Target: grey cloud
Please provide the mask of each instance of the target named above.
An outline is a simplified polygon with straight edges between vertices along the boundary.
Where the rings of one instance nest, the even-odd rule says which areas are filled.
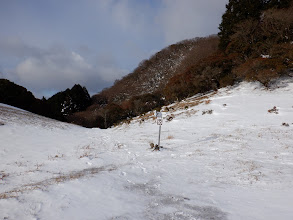
[[[172,0],[163,0],[164,7],[160,14],[158,15],[158,19],[162,26],[162,30],[167,44],[171,44],[179,41],[184,39],[198,37],[207,36],[213,34],[217,34],[218,30],[218,26],[221,20],[221,17],[225,10],[225,4],[229,1],[227,0]]]
[[[16,37],[13,37],[9,36],[11,37],[0,38],[0,47],[1,51],[0,53],[6,56],[11,56],[15,57],[22,58],[26,56],[39,56],[42,52],[43,51],[39,48],[38,48],[25,44],[20,38]]]
[[[1,64],[0,67],[0,78],[4,78],[3,70]]]
[[[142,36],[146,34],[150,34],[158,30],[154,23],[152,19],[155,15],[154,10],[150,7],[149,3],[144,1],[128,0],[123,0],[117,1],[109,0],[107,1],[99,1],[99,8],[102,9],[104,14],[105,12],[111,21],[111,23],[115,25],[120,29],[126,32],[130,32],[132,34],[136,34]]]
[[[6,45],[6,50],[11,52],[12,55],[19,56],[21,55],[16,51],[21,51],[23,56],[14,69],[8,71],[7,78],[31,90],[37,97],[48,96],[48,91],[60,91],[70,87],[77,83],[87,87],[90,93],[95,93],[112,84],[114,80],[126,74],[126,71],[115,67],[115,63],[110,61],[108,56],[108,62],[99,62],[98,65],[93,64],[77,52],[69,50],[61,46],[55,46],[48,49],[40,49],[31,47],[23,43],[14,43],[12,48]]]
[[[53,86],[54,87],[60,87],[64,84],[71,84],[75,82],[83,79],[83,72],[88,72],[91,68],[77,53],[71,52],[73,53],[62,53],[64,54],[56,53],[48,53],[38,57],[31,57],[27,58],[17,65],[15,72],[21,81],[27,84],[33,84],[37,87],[41,87],[44,88]]]

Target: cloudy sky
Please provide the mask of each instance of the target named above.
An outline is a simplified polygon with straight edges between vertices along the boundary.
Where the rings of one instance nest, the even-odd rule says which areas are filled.
[[[34,93],[39,98],[43,96],[48,97],[55,93],[67,89],[77,83],[87,87],[90,93],[94,94],[111,85],[116,80],[134,70],[140,61],[147,59],[154,53],[171,44],[186,39],[205,36],[218,33],[218,26],[228,0],[0,0],[0,78],[5,78],[25,87]]]

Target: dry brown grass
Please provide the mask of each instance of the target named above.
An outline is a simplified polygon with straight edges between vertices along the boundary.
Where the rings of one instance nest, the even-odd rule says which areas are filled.
[[[18,187],[0,194],[0,199],[5,199],[14,198],[19,196],[19,194],[27,192],[38,189],[43,190],[49,186],[52,185],[76,179],[82,178],[86,176],[93,175],[99,173],[103,171],[107,171],[109,172],[113,171],[117,169],[117,167],[112,165],[108,165],[110,166],[102,167],[98,167],[90,168],[78,171],[74,171],[67,174],[61,174],[56,177],[53,177],[39,182],[27,184],[20,187]]]
[[[50,155],[48,156],[48,160],[54,160],[62,158],[64,158],[65,155],[63,154],[58,153],[55,155]]]
[[[211,100],[206,100],[205,102],[206,106],[208,104],[210,104]]]
[[[209,98],[214,95],[218,93],[217,92],[213,92],[207,95],[204,95],[196,97],[186,99],[184,102],[180,102],[176,103],[173,105],[172,106],[173,111],[180,109],[187,109],[191,107],[193,107],[203,103],[208,104],[212,101]],[[187,106],[188,108],[186,108]]]
[[[0,181],[2,181],[8,177],[10,175],[8,174],[3,171],[1,171],[0,174]]]
[[[218,93],[215,90],[214,92],[210,92],[210,93],[199,96],[188,98],[183,101],[179,102],[177,102],[169,106],[166,106],[161,108],[161,112],[170,113],[163,118],[167,120],[167,121],[171,121],[173,120],[168,120],[169,117],[173,117],[171,118],[173,119],[178,116],[184,114],[188,116],[194,115],[199,111],[191,108],[193,107],[202,104],[207,104],[211,103],[211,102],[210,98]],[[154,111],[150,111],[150,112],[144,114],[130,120],[126,120],[116,125],[120,126],[124,124],[128,124],[132,122],[138,122],[141,124],[150,120],[155,121],[156,119],[155,114],[154,116]],[[185,109],[186,111],[180,113],[175,115],[173,113],[178,110],[182,110]]]

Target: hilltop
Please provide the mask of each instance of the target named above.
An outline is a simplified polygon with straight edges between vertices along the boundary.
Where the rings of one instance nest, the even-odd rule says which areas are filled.
[[[0,103],[11,105],[37,114],[62,121],[67,121],[66,117],[71,114],[77,112],[85,110],[91,103],[91,98],[88,93],[87,89],[78,84],[74,85],[71,89],[67,89],[64,91],[59,92],[48,99],[44,98],[41,99],[35,98],[33,94],[25,88],[10,81],[6,79],[0,79]]]

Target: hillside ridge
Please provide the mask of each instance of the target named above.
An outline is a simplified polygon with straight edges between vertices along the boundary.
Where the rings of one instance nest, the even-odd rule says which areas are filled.
[[[218,37],[215,35],[209,37],[186,40],[171,45],[165,48],[153,55],[148,59],[142,61],[135,70],[116,82],[112,87],[104,89],[99,95],[106,97],[109,102],[121,103],[121,101],[128,100],[135,96],[143,95],[143,94],[160,92],[164,88],[171,77],[179,73],[191,63],[195,63],[204,58],[210,55],[216,51],[218,46]]]

